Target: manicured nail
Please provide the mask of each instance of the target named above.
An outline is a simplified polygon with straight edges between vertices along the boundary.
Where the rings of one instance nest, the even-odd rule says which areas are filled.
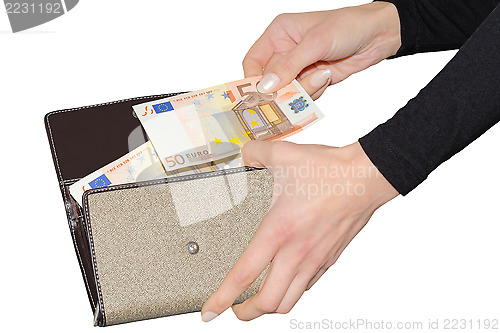
[[[331,70],[329,69],[326,69],[322,70],[318,70],[314,73],[312,75],[310,82],[311,85],[317,88],[319,88],[325,85],[331,77]]]
[[[279,84],[280,80],[280,79],[276,74],[272,73],[268,73],[263,76],[261,80],[257,86],[257,90],[262,93],[266,93],[268,92]]]
[[[213,312],[207,311],[202,316],[202,321],[204,322],[208,322],[212,320],[218,316],[219,315]]]

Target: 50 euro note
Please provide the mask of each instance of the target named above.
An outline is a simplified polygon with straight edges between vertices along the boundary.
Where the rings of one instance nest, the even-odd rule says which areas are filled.
[[[294,81],[273,94],[264,94],[257,91],[256,86],[261,77],[260,76],[227,83],[196,91],[133,106],[134,111],[152,142],[166,171],[172,171],[211,162],[224,160],[241,161],[241,147],[251,140],[275,140],[282,139],[298,132],[322,118],[323,114],[298,82]]]
[[[161,163],[155,150],[150,141],[147,142],[138,147],[127,154],[75,182],[69,187],[70,195],[82,206],[82,195],[87,190],[135,182],[195,174],[226,169],[241,165],[241,161],[232,159],[219,161],[219,163],[206,163],[180,169],[173,171],[166,172]]]
[[[150,141],[148,141],[120,158],[82,178],[69,187],[70,193],[77,202],[81,205],[82,196],[85,191],[92,189],[106,187],[113,185],[122,184],[144,180],[160,178],[167,176]]]

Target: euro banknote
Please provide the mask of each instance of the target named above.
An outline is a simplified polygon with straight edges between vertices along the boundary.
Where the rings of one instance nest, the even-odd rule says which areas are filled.
[[[243,145],[251,140],[278,140],[294,134],[322,118],[322,113],[298,82],[294,81],[277,92],[270,94],[264,94],[257,91],[256,86],[261,77],[260,76],[227,83],[196,91],[133,106],[134,111],[147,133],[166,171],[172,171],[205,163],[216,162],[222,160],[238,160],[241,156],[240,152]]]
[[[77,202],[82,206],[82,196],[85,191],[92,189],[143,181],[202,173],[243,166],[241,159],[232,159],[222,160],[217,163],[211,162],[183,168],[172,171],[165,171],[150,141],[147,142],[138,147],[127,154],[75,182],[69,188],[70,193]]]
[[[165,171],[150,141],[148,141],[127,154],[77,181],[69,187],[70,193],[77,202],[81,205],[82,194],[87,190],[111,186],[111,185],[124,184],[137,181],[161,178],[166,176]]]

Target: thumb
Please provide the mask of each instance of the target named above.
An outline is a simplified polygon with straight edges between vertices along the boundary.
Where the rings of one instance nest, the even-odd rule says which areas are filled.
[[[265,73],[257,86],[257,90],[262,93],[267,93],[274,92],[282,88],[296,78],[301,71],[308,66],[315,63],[321,59],[322,45],[316,42],[317,38],[306,36],[293,50],[283,56],[270,67],[265,69]]]
[[[265,168],[271,164],[272,148],[277,142],[272,142],[253,140],[244,145],[241,151],[242,157],[244,164],[251,167],[260,168]]]

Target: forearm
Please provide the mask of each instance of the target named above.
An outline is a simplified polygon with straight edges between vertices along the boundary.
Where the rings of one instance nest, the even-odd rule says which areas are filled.
[[[404,196],[419,184],[439,165],[464,148],[500,120],[500,58],[498,54],[500,47],[500,7],[497,7],[442,71],[413,99],[392,118],[385,123],[380,125],[359,141],[368,156],[383,175]]]
[[[498,4],[500,0],[376,0],[376,3],[380,1],[393,3],[396,7],[399,14],[401,25],[401,35],[402,45],[395,57],[416,53],[446,50],[460,48]]]

